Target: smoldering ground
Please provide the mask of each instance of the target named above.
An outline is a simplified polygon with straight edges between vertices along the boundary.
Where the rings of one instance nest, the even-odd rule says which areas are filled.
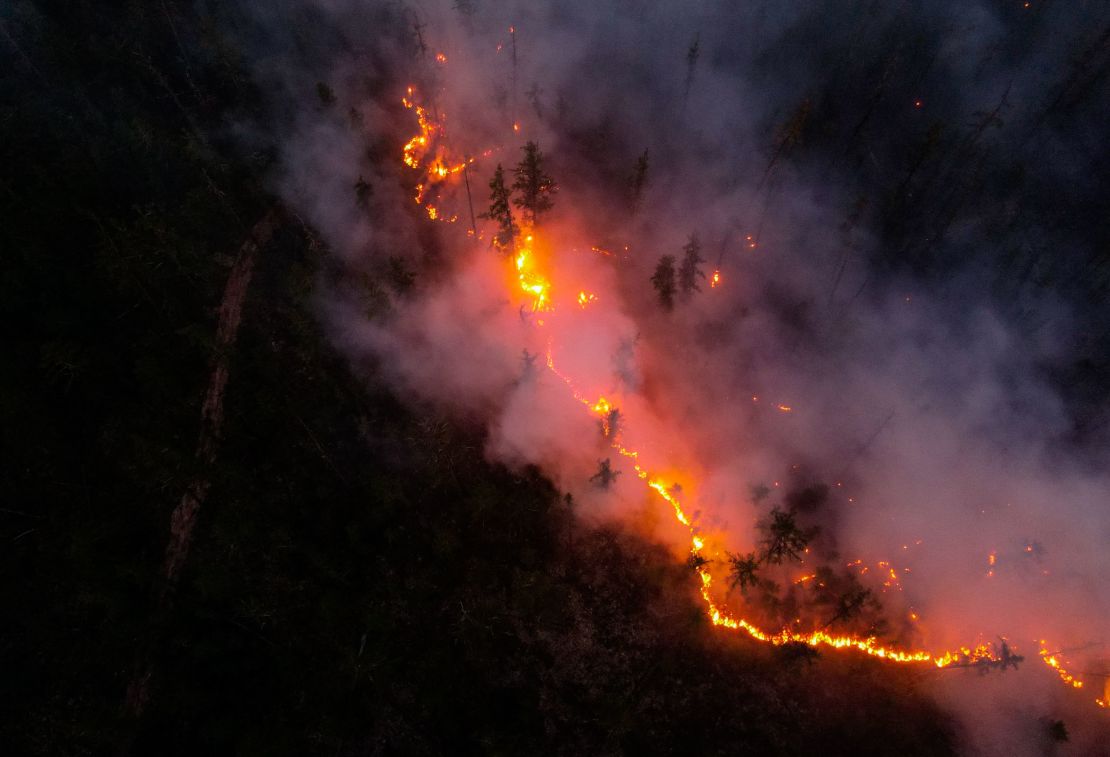
[[[810,486],[827,487],[800,517],[822,530],[814,550],[832,564],[886,561],[900,574],[898,587],[873,585],[900,640],[935,650],[1005,634],[1027,657],[1019,698],[1002,692],[999,672],[980,681],[955,671],[937,677],[938,695],[967,717],[972,750],[1039,753],[1038,718],[1068,712],[1077,744],[1097,737],[1102,722],[1093,702],[1104,678],[1088,675],[1083,707],[1037,658],[1037,639],[1065,655],[1075,670],[1104,673],[1108,515],[1107,443],[1106,144],[1110,10],[1098,3],[753,3],[740,8],[709,3],[379,3],[295,2],[251,13],[259,68],[281,120],[278,189],[346,262],[318,283],[321,316],[355,363],[372,363],[410,397],[483,422],[490,456],[509,465],[537,464],[583,503],[584,517],[628,519],[681,551],[686,544],[623,460],[612,487],[591,484],[600,457],[612,455],[573,393],[606,397],[623,411],[623,443],[677,484],[717,549],[750,550],[769,507]],[[471,239],[467,190],[457,179],[434,187],[434,201],[455,223],[432,223],[411,198],[418,177],[400,162],[399,147],[415,130],[414,114],[399,105],[406,84],[443,121],[443,148],[469,159],[470,198],[481,213],[494,165],[513,166],[526,139],[538,141],[560,186],[537,253],[560,301],[549,316],[521,309],[508,262],[489,249],[489,223],[477,222],[483,240]],[[695,232],[702,243],[703,272],[721,271],[719,287],[705,279],[669,313],[660,308],[649,279],[661,254],[676,255]],[[365,274],[391,267],[417,274],[412,287],[366,292]],[[638,197],[630,187],[637,160],[646,151],[649,167]],[[572,304],[580,289],[597,297],[585,311]],[[548,355],[571,384],[543,367]]]

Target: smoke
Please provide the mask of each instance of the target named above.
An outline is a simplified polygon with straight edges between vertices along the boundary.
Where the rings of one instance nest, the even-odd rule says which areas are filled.
[[[1105,125],[1110,10],[1096,3],[909,3],[725,4],[416,2],[318,1],[250,11],[252,48],[279,130],[280,167],[274,186],[340,256],[342,264],[319,283],[322,318],[352,360],[373,365],[404,394],[485,424],[490,457],[511,466],[536,464],[579,501],[584,518],[623,518],[685,554],[689,539],[601,433],[598,416],[582,406],[603,396],[621,411],[620,440],[647,470],[676,485],[714,550],[751,551],[770,504],[794,505],[805,522],[822,528],[811,557],[839,568],[859,558],[899,643],[937,650],[1005,635],[1026,657],[1024,670],[970,678],[970,671],[936,672],[937,695],[968,714],[969,750],[1040,753],[1038,717],[1069,713],[1097,729],[1102,678],[1088,676],[1082,707],[1036,656],[1041,638],[1076,671],[1099,671],[1110,604],[1104,547],[1110,534],[1101,351],[1105,344],[1105,170]],[[553,211],[537,230],[536,260],[557,299],[551,313],[527,308],[510,261],[489,247],[490,222],[477,220],[481,240],[468,235],[471,205],[483,212],[494,165],[514,166],[526,139],[538,142],[560,187]],[[422,174],[400,164],[400,146],[417,131],[415,111],[401,106],[406,84],[442,127],[436,148],[471,164],[413,201]],[[659,308],[649,279],[661,254],[677,255],[691,233],[700,236],[706,274],[719,267],[722,283],[679,298],[673,313]],[[650,168],[638,203],[632,200],[631,174],[646,149]],[[608,487],[591,480],[606,457],[620,474]],[[574,300],[580,290],[596,298],[583,309]]]

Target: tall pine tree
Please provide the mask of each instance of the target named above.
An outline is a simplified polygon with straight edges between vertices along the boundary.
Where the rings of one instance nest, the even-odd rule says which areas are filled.
[[[557,187],[553,179],[543,171],[543,156],[535,142],[530,141],[523,147],[524,157],[515,168],[515,178],[512,188],[521,195],[513,200],[514,205],[521,209],[524,222],[530,224],[536,224],[540,216],[552,208],[552,195],[556,193]]]
[[[518,228],[514,220],[510,206],[510,193],[505,184],[502,164],[498,164],[489,185],[491,191],[489,210],[478,217],[495,221],[499,226],[494,238],[494,244],[501,250],[511,251]]]
[[[668,311],[673,309],[676,291],[675,260],[674,256],[664,255],[660,259],[651,278],[651,282],[656,290],[659,301],[663,308]]]
[[[688,295],[695,291],[699,291],[698,278],[705,279],[705,274],[698,266],[705,261],[700,254],[701,247],[697,234],[692,233],[687,243],[683,248],[684,255],[678,271],[678,281],[680,289],[684,294]]]

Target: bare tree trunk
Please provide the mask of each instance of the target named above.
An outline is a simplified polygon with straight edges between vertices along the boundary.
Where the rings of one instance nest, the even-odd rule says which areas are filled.
[[[196,453],[197,471],[171,515],[170,532],[162,569],[162,585],[157,597],[155,616],[161,616],[169,607],[172,593],[187,557],[199,510],[205,501],[210,487],[210,470],[216,459],[222,430],[224,393],[228,382],[230,357],[238,334],[244,304],[258,253],[270,240],[281,216],[277,209],[271,209],[253,228],[241,246],[227,279],[219,308],[216,341],[207,391],[201,408],[201,425]],[[154,673],[152,655],[148,646],[139,656],[127,689],[124,706],[125,714],[137,719],[142,714],[150,697],[150,683]],[[130,743],[122,746],[121,753],[130,752]]]

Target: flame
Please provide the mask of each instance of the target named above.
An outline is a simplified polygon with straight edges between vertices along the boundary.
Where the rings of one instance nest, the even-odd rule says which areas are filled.
[[[414,199],[417,204],[424,205],[429,218],[449,223],[457,221],[457,214],[447,218],[429,202],[425,205],[426,199],[433,188],[442,184],[474,162],[474,158],[462,160],[451,160],[446,147],[441,144],[443,133],[442,119],[435,121],[430,118],[427,109],[416,102],[414,87],[408,86],[402,103],[406,109],[415,111],[420,131],[404,145],[402,158],[405,165],[417,171],[425,164],[423,180],[416,185]]]
[[[719,270],[714,270],[710,279],[710,288],[716,288],[720,284],[721,278],[721,274]]]
[[[1052,654],[1047,650],[1045,641],[1041,639],[1041,647],[1038,653],[1045,664],[1052,668],[1057,674],[1063,682],[1077,689],[1081,689],[1084,685],[1083,681],[1078,679],[1063,668],[1056,655]]]
[[[436,53],[435,60],[439,63],[446,63],[447,59],[446,55],[442,53]]]
[[[517,245],[516,254],[514,258],[515,267],[520,287],[525,294],[532,298],[532,311],[538,311],[551,310],[550,283],[547,278],[535,271],[535,261],[534,248],[535,236],[533,230],[527,229],[522,229],[521,240]]]
[[[874,636],[835,635],[824,629],[798,630],[787,627],[774,632],[763,629],[748,620],[730,613],[714,596],[714,579],[710,568],[711,560],[695,562],[706,614],[713,626],[744,632],[755,640],[773,645],[804,644],[813,647],[824,646],[839,650],[851,650],[894,663],[929,665],[942,668],[1006,660],[997,656],[989,644],[981,643],[938,652],[884,645]],[[682,491],[672,476],[650,471],[640,460],[640,451],[625,447],[608,426],[615,406],[604,395],[592,400],[578,390],[570,377],[560,372],[555,363],[552,345],[549,341],[546,357],[547,368],[565,383],[574,398],[600,419],[611,449],[628,461],[639,480],[669,505],[677,523],[688,531],[691,555],[702,558],[707,542],[687,512],[679,495]],[[448,160],[445,148],[438,144],[443,136],[443,122],[429,118],[427,110],[416,102],[414,88],[410,86],[402,100],[404,107],[416,113],[419,130],[405,145],[402,152],[403,164],[414,170],[424,169],[423,179],[416,187],[415,201],[424,206],[430,220],[454,222],[458,217],[444,218],[438,207],[424,200],[430,190],[465,169],[473,158],[461,162]],[[551,284],[547,277],[538,271],[535,229],[524,227],[513,247],[513,273],[520,290],[530,301],[533,312],[553,310]],[[1065,669],[1058,653],[1049,653],[1046,641],[1040,641],[1039,657],[1064,683],[1075,689],[1083,689],[1084,683]],[[899,572],[887,561],[878,561],[876,573],[883,576],[883,587],[901,589]],[[577,293],[577,302],[583,310],[598,299],[595,295],[584,289]],[[1094,700],[1099,708],[1110,709],[1110,684],[1108,680],[1103,696]],[[988,557],[989,575],[993,576],[997,553],[992,551]],[[870,569],[860,559],[847,564],[859,568],[861,576]],[[798,577],[793,583],[800,584],[816,579],[816,573]],[[710,287],[717,287],[721,281],[720,270],[714,270]],[[793,412],[791,406],[780,404],[776,408],[783,413]],[[611,256],[610,251],[594,246],[592,251]],[[748,234],[748,248],[756,248],[756,240]],[[911,621],[918,621],[918,614],[911,610],[908,615]],[[446,56],[441,53],[435,57],[441,63],[446,62]],[[536,326],[543,327],[546,319],[537,319]],[[519,123],[513,123],[514,131],[519,131]]]
[[[429,119],[425,108],[415,103],[414,96],[414,88],[410,85],[407,89],[407,95],[401,99],[406,109],[415,110],[417,116],[420,133],[412,137],[405,145],[403,149],[403,159],[405,164],[411,168],[418,168],[419,164],[426,154],[432,139],[438,131],[438,125]]]

